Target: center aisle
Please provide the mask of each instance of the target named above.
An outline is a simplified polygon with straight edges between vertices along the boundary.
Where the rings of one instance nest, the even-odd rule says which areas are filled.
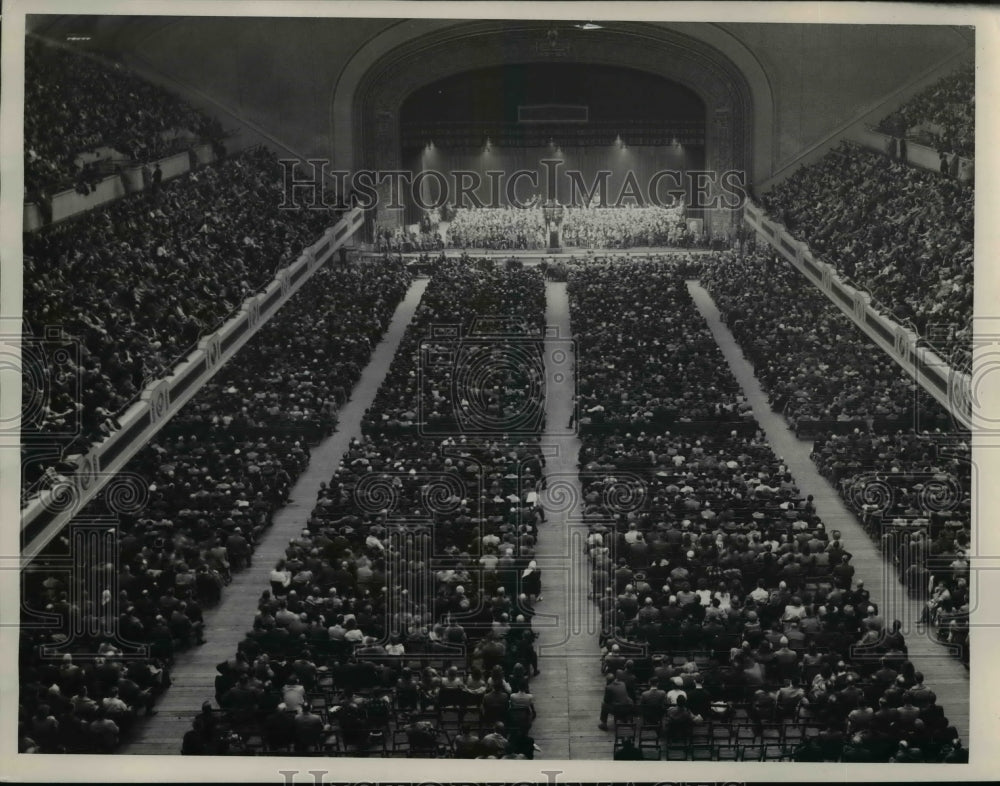
[[[547,521],[540,530],[535,556],[542,573],[542,602],[537,605],[534,627],[541,633],[538,642],[540,675],[532,680],[531,688],[539,714],[531,730],[541,752],[535,755],[541,759],[606,759],[610,757],[610,739],[597,728],[603,687],[599,666],[599,621],[596,607],[588,598],[589,572],[582,549],[586,532],[582,517],[582,490],[578,473],[579,439],[567,427],[573,412],[575,385],[575,354],[555,370],[552,355],[572,337],[566,283],[546,282],[546,326],[557,334],[546,339],[546,376],[546,431],[541,442],[546,455],[546,489],[540,494]]]
[[[937,695],[937,703],[943,707],[951,725],[955,726],[963,741],[968,741],[969,723],[969,673],[956,658],[949,655],[945,647],[931,640],[925,627],[917,624],[923,605],[919,599],[911,599],[904,590],[895,567],[886,563],[868,535],[845,505],[834,487],[819,472],[810,457],[812,443],[800,441],[788,427],[783,417],[773,411],[754,373],[732,334],[722,321],[718,309],[708,292],[698,282],[688,281],[688,288],[697,307],[705,318],[731,369],[752,407],[754,416],[764,432],[776,455],[782,458],[804,493],[814,495],[816,507],[828,531],[841,530],[845,546],[853,555],[851,562],[856,570],[855,578],[864,580],[866,589],[886,620],[899,619],[902,623],[910,660],[924,675],[926,683]]]
[[[349,399],[339,413],[337,431],[312,451],[310,463],[292,490],[289,503],[276,514],[272,525],[265,533],[254,554],[252,567],[234,576],[232,583],[224,590],[221,604],[204,612],[206,645],[181,652],[176,658],[172,673],[173,684],[157,705],[158,714],[139,727],[131,741],[122,746],[121,752],[129,754],[179,754],[183,736],[191,727],[192,720],[205,700],[213,699],[217,664],[233,656],[239,642],[252,625],[261,593],[269,587],[269,573],[282,555],[289,540],[300,532],[314,506],[320,483],[328,481],[339,464],[351,440],[360,435],[361,418],[370,406],[389,369],[390,364],[428,284],[428,278],[413,281],[404,298],[396,309],[388,329],[373,353]]]

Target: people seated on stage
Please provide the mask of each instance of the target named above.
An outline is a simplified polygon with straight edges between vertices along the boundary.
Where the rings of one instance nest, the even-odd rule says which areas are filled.
[[[816,257],[833,265],[842,276],[873,295],[876,306],[898,321],[912,321],[918,333],[933,345],[962,346],[971,341],[973,278],[973,186],[892,160],[882,154],[845,142],[818,162],[802,168],[769,191],[761,200],[770,217],[784,224],[790,233],[808,243]]]
[[[120,65],[102,62],[96,58],[29,38],[25,44],[24,153],[26,191],[44,190],[49,193],[72,185],[82,174],[77,156],[107,147],[133,160],[143,162],[188,149],[197,141],[221,139],[222,129],[218,123],[171,93],[131,73]]]
[[[689,246],[705,242],[705,238],[697,238],[684,221],[684,207],[634,206],[617,207],[565,207],[561,229],[562,246],[601,249],[623,249],[644,246]],[[481,248],[523,250],[546,248],[548,244],[547,226],[542,206],[534,205],[526,208],[456,208],[448,228],[449,245],[458,248]]]
[[[44,435],[68,454],[84,452],[119,428],[118,417],[148,383],[168,373],[182,357],[193,350],[199,338],[219,327],[246,299],[272,280],[276,271],[291,262],[329,226],[330,216],[322,211],[282,209],[282,178],[276,155],[259,148],[165,183],[157,193],[145,192],[125,198],[76,220],[24,235],[24,315],[26,347],[35,349],[37,374],[24,374],[25,418],[22,428],[37,441]],[[35,458],[30,444],[24,456],[23,484],[29,489],[56,460]],[[61,338],[46,329],[61,326]]]
[[[375,250],[383,253],[394,252],[404,253],[440,250],[444,245],[437,228],[427,225],[422,221],[419,225],[393,228],[385,226],[377,226],[375,232]]]
[[[522,250],[546,248],[548,241],[544,216],[540,207],[522,209],[513,207],[479,208],[458,207],[452,211],[452,217],[448,227],[448,244],[455,248],[481,248]]]
[[[156,697],[169,686],[169,670],[176,652],[206,640],[201,608],[217,604],[233,575],[251,564],[257,543],[310,459],[310,446],[332,427],[337,407],[356,380],[407,287],[410,277],[401,262],[376,261],[351,270],[323,268],[124,468],[122,486],[113,478],[103,495],[85,510],[80,521],[114,513],[118,532],[115,576],[110,563],[94,562],[87,574],[73,577],[85,587],[111,587],[95,595],[69,585],[57,569],[43,570],[50,558],[64,556],[70,541],[58,538],[35,562],[40,571],[27,574],[24,609],[59,613],[67,627],[77,615],[104,621],[105,636],[67,638],[69,629],[23,628],[21,708],[25,723],[46,704],[58,730],[39,743],[43,752],[90,752],[113,739],[109,732],[98,738],[81,728],[82,716],[58,697],[60,685],[39,647],[61,645],[78,662],[95,702],[107,701],[123,741],[129,735],[136,710],[152,710]],[[300,587],[306,573],[298,569],[288,575],[288,588]],[[145,644],[150,648],[145,658],[128,648]]]
[[[949,416],[896,365],[886,361],[884,354],[847,317],[778,254],[765,250],[742,256],[731,252],[703,257],[700,282],[712,296],[724,320],[753,368],[775,411],[782,412],[792,424],[805,427],[808,421],[854,421],[865,428],[874,423],[879,430],[911,427],[915,423],[949,424]]]
[[[694,236],[686,225],[684,207],[626,206],[619,207],[568,207],[562,227],[564,245],[572,247],[618,249],[642,246],[687,246],[692,244]]]
[[[930,146],[935,150],[955,153],[965,158],[973,158],[975,153],[975,70],[973,64],[969,64],[929,86],[880,121],[877,128],[881,132]]]

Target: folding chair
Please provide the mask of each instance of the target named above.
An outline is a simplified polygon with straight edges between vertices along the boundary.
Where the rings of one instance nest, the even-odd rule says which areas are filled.
[[[733,739],[733,735],[734,729],[729,723],[712,723],[709,734],[711,742],[715,744],[730,744]]]
[[[733,720],[742,723],[747,723],[750,719],[747,705],[743,703],[738,703],[733,706],[733,712],[732,714]]]
[[[777,723],[763,723],[760,728],[760,737],[762,742],[766,744],[773,743],[782,743],[784,740],[784,728],[783,724]]]
[[[345,755],[344,749],[338,732],[334,732],[327,735],[321,747],[322,755],[330,757],[339,757]]]
[[[640,708],[638,716],[640,728],[652,727],[653,728],[660,728],[663,720],[663,708],[647,708]]]
[[[740,746],[740,760],[745,762],[750,761],[761,761],[764,753],[764,745],[760,744],[752,744]]]
[[[371,752],[374,751],[383,757],[387,757],[389,753],[389,726],[380,724],[373,727],[368,730],[368,743],[364,750]]]
[[[730,744],[724,744],[722,745],[715,745],[716,755],[716,761],[740,761],[741,746]]]
[[[802,742],[804,737],[804,731],[803,727],[797,724],[789,724],[784,727],[784,736],[783,740],[786,745],[796,746]]]
[[[434,742],[422,743],[415,745],[411,743],[407,755],[408,758],[438,758],[438,752],[439,748],[437,738]]]
[[[614,733],[617,738],[628,738],[633,739],[636,737],[637,729],[635,722],[630,718],[627,720],[619,720],[616,715],[614,722]]]
[[[798,745],[792,745],[784,744],[783,748],[781,761],[795,761],[795,754],[798,748]]]
[[[796,712],[794,718],[795,722],[799,724],[806,724],[815,719],[814,713],[812,712],[811,708],[804,703],[800,702],[796,709]]]
[[[652,743],[640,741],[639,750],[643,761],[659,761],[662,756],[662,751],[661,746],[657,743]]]
[[[803,740],[808,740],[819,736],[823,729],[823,727],[817,724],[808,723],[801,726]]]
[[[457,730],[461,726],[464,713],[463,709],[455,707],[441,707],[439,710],[438,724],[443,728]]]
[[[668,743],[663,748],[664,758],[668,761],[686,761],[688,758],[689,749],[687,744],[681,743]]]
[[[716,750],[716,746],[708,744],[710,745],[691,745],[689,749],[692,761],[711,761],[715,760]]]
[[[392,745],[391,755],[395,757],[403,757],[408,756],[410,751],[408,735],[405,729],[394,729],[391,737]]]
[[[712,736],[713,724],[708,722],[697,724],[692,727],[691,740],[692,744],[706,744],[714,742]],[[726,741],[728,742],[728,737]]]
[[[480,705],[476,704],[467,706],[462,716],[463,725],[467,725],[473,728],[481,727],[483,724],[481,709]]]
[[[260,731],[252,731],[244,734],[240,734],[240,737],[243,749],[246,755],[262,755],[267,749],[263,736]]]
[[[765,744],[763,747],[763,752],[761,760],[766,762],[771,761],[781,761],[785,760],[785,746],[780,744]]]

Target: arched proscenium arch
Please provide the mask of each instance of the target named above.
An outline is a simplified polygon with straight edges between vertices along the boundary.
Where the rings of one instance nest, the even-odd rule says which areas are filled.
[[[407,96],[420,87],[456,73],[497,65],[551,61],[616,65],[649,72],[688,87],[701,97],[706,107],[706,169],[719,173],[735,169],[749,174],[751,166],[753,109],[750,90],[740,70],[714,47],[692,37],[658,26],[616,22],[603,30],[582,32],[557,23],[558,36],[554,42],[548,39],[549,23],[484,21],[455,25],[404,42],[375,61],[366,71],[354,92],[352,109],[355,168],[382,170],[401,168],[400,108]],[[714,228],[723,230],[732,217],[730,211],[708,211]]]

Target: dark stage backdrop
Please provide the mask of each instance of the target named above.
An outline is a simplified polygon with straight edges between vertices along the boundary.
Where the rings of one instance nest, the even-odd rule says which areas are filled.
[[[516,183],[516,198],[524,203],[536,195],[546,199],[552,188],[547,179],[555,181],[556,196],[562,204],[581,203],[582,198],[579,188],[573,193],[568,172],[577,171],[584,188],[590,191],[601,171],[607,171],[607,203],[615,204],[632,173],[643,203],[649,204],[651,179],[660,171],[676,171],[680,176],[662,176],[656,189],[661,204],[669,204],[670,192],[683,188],[685,203],[691,204],[690,182],[684,173],[701,169],[704,164],[704,148],[700,146],[623,146],[564,147],[558,153],[551,147],[472,149],[444,149],[432,147],[417,151],[404,152],[404,166],[411,172],[437,171],[443,175],[448,189],[448,204],[455,204],[456,171],[476,172],[482,183],[474,192],[485,205],[508,205],[508,186],[514,173],[520,170],[536,173],[538,186],[534,187],[529,176],[521,176]],[[439,181],[424,175],[413,189],[424,203],[438,201],[440,192]],[[407,192],[406,222],[415,223],[421,217],[421,208]],[[557,169],[549,170],[541,162],[546,159],[557,159],[563,163]],[[492,170],[505,173],[495,186],[486,172]],[[626,198],[621,204],[636,204],[635,200]],[[689,215],[697,217],[702,211],[689,210]]]

